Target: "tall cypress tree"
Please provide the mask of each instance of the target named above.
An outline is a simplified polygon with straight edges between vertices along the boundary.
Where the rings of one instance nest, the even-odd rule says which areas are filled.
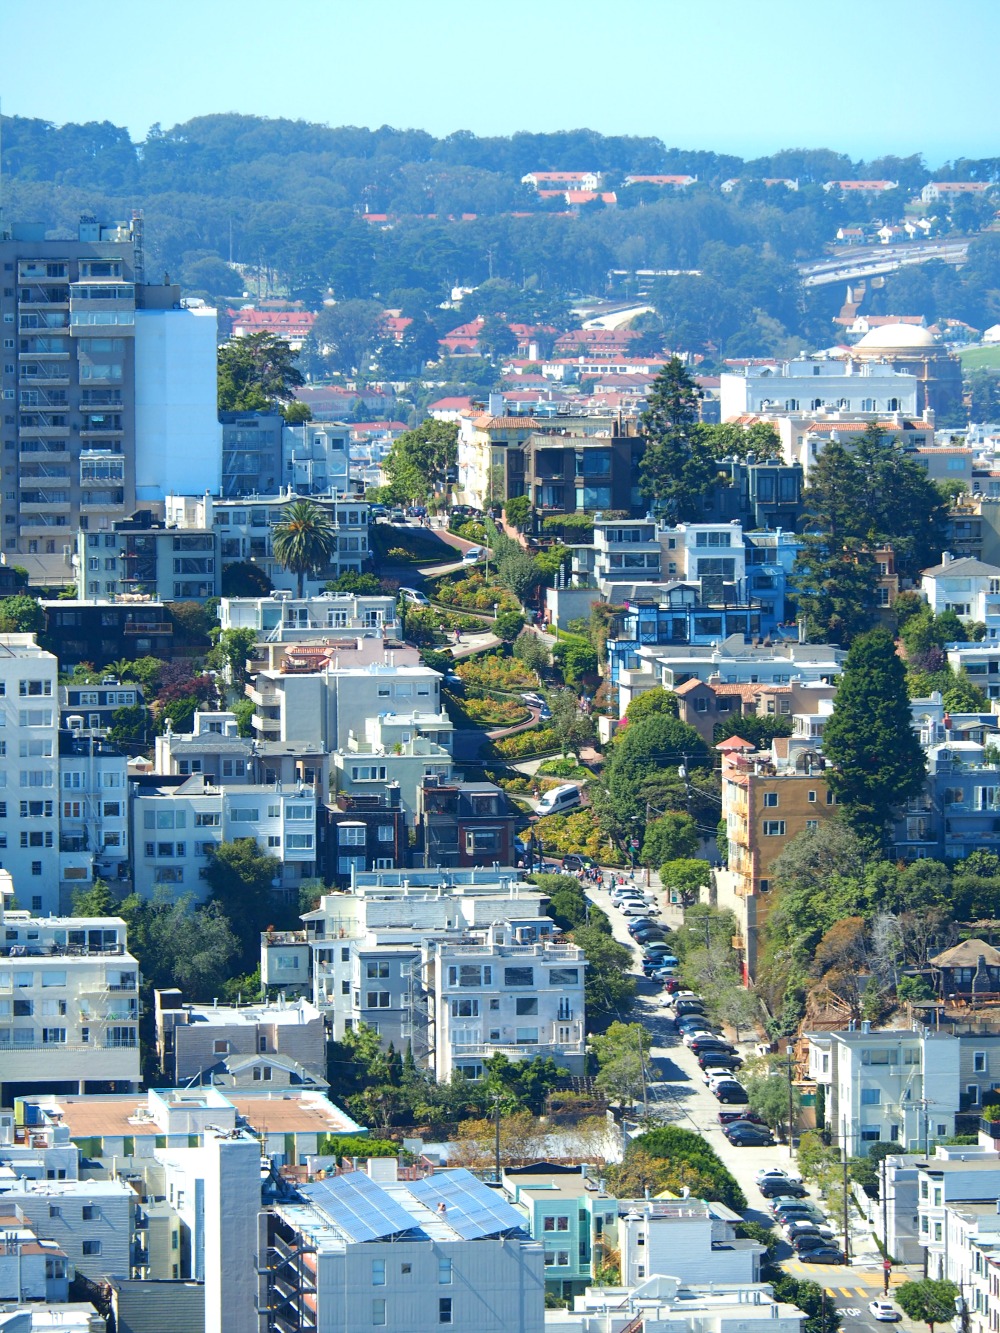
[[[845,819],[858,835],[873,841],[883,840],[894,813],[921,790],[925,773],[925,757],[912,723],[903,664],[897,654],[892,636],[884,629],[875,629],[857,638],[848,653],[835,697],[833,713],[823,732],[823,751],[832,766],[827,781],[844,806]]]
[[[647,445],[640,467],[640,488],[653,502],[654,508],[673,522],[695,520],[701,516],[701,501],[714,482],[719,472],[712,434],[699,423],[700,390],[675,356],[665,365],[654,381],[641,422]]]

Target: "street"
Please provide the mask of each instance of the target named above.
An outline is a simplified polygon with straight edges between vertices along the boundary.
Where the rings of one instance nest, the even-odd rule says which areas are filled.
[[[612,905],[609,892],[588,884],[587,895],[610,919],[614,938],[632,949],[635,971],[639,973],[636,1017],[652,1035],[650,1058],[651,1076],[646,1087],[652,1116],[703,1135],[739,1183],[748,1201],[746,1220],[772,1225],[773,1219],[755,1181],[756,1172],[764,1166],[790,1167],[789,1149],[782,1144],[764,1148],[738,1148],[726,1140],[718,1120],[720,1105],[705,1084],[695,1056],[675,1033],[665,994],[658,985],[641,976],[641,950],[628,935],[626,918]],[[783,1241],[778,1252],[783,1269],[796,1278],[820,1284],[841,1316],[845,1330],[882,1328],[867,1309],[868,1302],[883,1293],[882,1258],[857,1212],[852,1209],[851,1264],[836,1266],[803,1263]],[[681,915],[661,902],[662,921],[676,927]],[[894,1286],[918,1274],[894,1271],[890,1276],[890,1297]],[[739,1042],[742,1055],[752,1054],[755,1040]],[[919,1327],[904,1318],[897,1327],[915,1330]],[[841,1243],[839,1218],[830,1219]]]

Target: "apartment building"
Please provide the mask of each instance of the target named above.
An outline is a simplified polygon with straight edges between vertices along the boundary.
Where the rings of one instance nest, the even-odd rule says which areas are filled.
[[[307,999],[237,1006],[185,1003],[179,988],[155,991],[156,1052],[161,1071],[172,1084],[185,1085],[212,1081],[211,1072],[231,1056],[283,1055],[322,1075],[326,1062],[326,1037],[323,1017],[319,1010]],[[267,1083],[262,1070],[257,1081]]]
[[[114,521],[108,533],[77,533],[74,566],[79,598],[83,600],[114,598],[123,593],[144,595],[160,601],[203,601],[220,593],[220,566],[217,535],[208,529],[187,529],[181,532],[168,527],[149,510],[139,510],[128,518]]]
[[[18,1304],[26,1302],[66,1302],[69,1298],[69,1266],[67,1254],[54,1242],[40,1237],[20,1207],[0,1199],[0,1226],[5,1240],[0,1253],[0,1301]]]
[[[106,1273],[131,1275],[136,1251],[135,1236],[136,1195],[128,1184],[120,1179],[56,1180],[0,1179],[0,1209],[17,1209],[38,1235],[55,1244],[78,1275],[96,1282]]]
[[[1000,1155],[990,1149],[974,1148],[959,1152],[952,1148],[940,1148],[917,1166],[918,1198],[917,1207],[919,1240],[924,1251],[928,1274],[933,1278],[951,1278],[954,1273],[969,1268],[970,1242],[974,1236],[992,1231],[996,1241],[995,1229],[983,1216],[990,1209],[994,1218],[998,1217],[997,1200],[1000,1195]],[[958,1252],[953,1255],[950,1248],[953,1241],[958,1241]],[[975,1205],[985,1205],[980,1213]]]
[[[339,639],[380,632],[386,639],[398,639],[401,630],[394,597],[386,595],[369,595],[326,592],[300,599],[285,590],[260,598],[223,598],[218,606],[221,629],[250,629],[267,643],[293,643],[322,637]]]
[[[5,935],[0,948],[0,1074],[4,1104],[25,1092],[47,1089],[54,1092],[129,1091],[138,1087],[140,1075],[138,1037],[138,962],[127,952],[127,928],[121,918],[35,917],[28,912],[1,909],[0,918]]]
[[[604,1189],[603,1183],[591,1177],[588,1167],[551,1164],[534,1164],[529,1166],[505,1168],[502,1173],[502,1187],[516,1209],[524,1215],[528,1233],[543,1245],[546,1290],[561,1299],[580,1293],[595,1279],[596,1271],[610,1252],[618,1247],[618,1200]]]
[[[210,855],[219,844],[241,838],[254,838],[260,851],[275,856],[280,863],[275,890],[293,891],[316,873],[316,798],[313,790],[304,786],[235,785],[211,784],[203,773],[170,780],[155,774],[136,782],[133,790],[132,821],[134,888],[141,897],[151,897],[163,889],[177,896],[189,894],[202,901],[208,896],[207,875]]]
[[[332,751],[347,751],[352,737],[362,731],[366,720],[390,713],[441,716],[440,674],[420,663],[415,649],[388,650],[380,640],[361,639],[340,646],[298,645],[286,652],[279,668],[258,669],[245,691],[256,707],[251,719],[255,737],[261,740],[306,741]],[[385,765],[373,764],[372,781],[387,781],[386,774],[377,771]]]
[[[274,493],[280,484],[282,476],[282,445],[284,418],[280,413],[236,412],[227,411],[219,414],[222,431],[222,498],[238,498],[245,495]]]
[[[115,745],[87,730],[74,727],[59,733],[59,814],[60,888],[61,908],[70,908],[73,891],[90,887],[95,875],[107,881],[128,879],[130,855],[128,808],[127,758]]]
[[[365,719],[363,736],[349,735],[347,749],[334,751],[332,757],[333,778],[337,791],[349,797],[369,793],[388,782],[397,788],[402,808],[411,821],[415,820],[420,804],[420,795],[428,780],[435,779],[446,784],[452,776],[452,723],[447,714],[413,713]]]
[[[626,1200],[619,1202],[618,1234],[622,1280],[628,1286],[639,1286],[647,1276],[666,1273],[692,1284],[733,1283],[752,1284],[760,1280],[760,1262],[766,1248],[755,1240],[738,1238],[736,1230],[742,1217],[720,1203],[688,1198],[682,1199]]]
[[[0,634],[0,756],[4,761],[0,774],[0,814],[0,866],[12,875],[19,899],[35,913],[58,912],[60,900],[58,700],[57,683],[59,663],[54,654],[41,649],[31,634]]]
[[[318,807],[318,830],[320,874],[326,884],[348,889],[354,870],[361,872],[401,867],[409,860],[408,830],[398,788],[387,782],[386,791],[350,795],[339,792],[334,803]]]
[[[503,790],[490,782],[461,782],[435,775],[426,777],[417,794],[417,842],[414,859],[420,858],[425,866],[452,867],[510,865],[516,862],[515,830],[518,819],[517,809]]]
[[[983,622],[986,626],[988,638],[996,639],[1000,631],[1000,566],[991,565],[971,557],[955,558],[945,551],[941,565],[921,571],[921,592],[934,614],[951,611],[961,618]]]
[[[773,411],[792,413],[837,410],[847,413],[876,415],[899,414],[912,417],[918,414],[918,381],[915,373],[896,369],[877,360],[832,359],[804,357],[794,361],[748,364],[739,372],[726,372],[720,378],[721,417],[725,422],[746,414]]]
[[[772,1333],[801,1333],[807,1317],[798,1307],[775,1300],[770,1284],[716,1283],[689,1286],[673,1276],[654,1275],[633,1287],[596,1285],[575,1296],[571,1308],[546,1311],[545,1326],[547,1333],[630,1333],[629,1324],[648,1333],[729,1333],[736,1327],[746,1333],[765,1326]]]
[[[356,1171],[301,1187],[295,1201],[278,1203],[268,1215],[268,1308],[280,1327],[366,1328],[375,1326],[431,1329],[445,1324],[462,1333],[507,1333],[514,1321],[521,1333],[543,1333],[545,1326],[543,1246],[526,1235],[523,1217],[500,1194],[463,1169],[440,1171],[419,1180],[399,1180],[395,1159],[370,1159],[367,1171]]]
[[[36,582],[61,582],[68,574],[67,550],[79,529],[101,530],[132,510],[145,493],[151,498],[177,474],[196,490],[218,488],[221,446],[215,414],[216,311],[181,309],[178,288],[145,284],[141,216],[109,226],[82,218],[76,236],[47,241],[43,226],[8,224],[0,233],[4,283],[0,290],[0,313],[5,327],[3,372],[4,444],[15,453],[17,465],[5,481],[8,500],[0,514],[3,551],[16,554]]]
[[[78,717],[82,719],[80,724],[85,730],[96,731],[114,726],[114,714],[121,708],[145,707],[142,686],[135,682],[120,682],[113,676],[109,675],[98,685],[62,685],[58,686],[59,716],[60,728],[69,728],[69,717]]]
[[[834,697],[835,687],[829,684],[819,683],[805,684],[794,677],[786,684],[770,684],[724,683],[713,678],[706,681],[691,679],[675,689],[679,719],[699,732],[706,744],[714,744],[715,726],[729,722],[734,717],[769,717],[790,719],[796,715],[814,716],[820,711],[821,705]]]
[[[866,1021],[860,1027],[823,1034],[809,1033],[809,1074],[826,1091],[827,1125],[842,1142],[845,1135],[849,1156],[865,1155],[868,1143],[882,1141],[899,1143],[903,1151],[928,1151],[937,1140],[951,1136],[960,1103],[960,1042],[953,1036],[917,1028],[874,1031]]]
[[[191,488],[178,487],[176,493],[166,497],[165,512],[167,527],[214,531],[218,538],[221,567],[236,563],[251,562],[257,565],[276,588],[297,593],[298,577],[278,564],[273,554],[272,528],[282,520],[287,505],[307,497],[328,513],[337,533],[337,546],[327,564],[305,577],[305,590],[311,593],[323,592],[325,583],[347,572],[359,572],[369,558],[369,505],[346,494],[306,495],[288,487],[266,495],[251,495],[236,499],[215,499],[209,494],[193,494]]]
[[[347,495],[350,491],[350,469],[351,447],[350,427],[341,423],[310,421],[294,426],[285,426],[282,433],[282,448],[283,464],[281,484],[289,487],[298,494],[312,496]]]
[[[41,605],[45,614],[47,639],[58,645],[60,665],[65,670],[84,662],[104,665],[121,660],[151,655],[166,659],[174,654],[174,625],[166,606],[148,595],[136,593],[85,601],[77,599],[41,600]],[[101,539],[114,535],[105,532]]]
[[[549,1056],[571,1073],[582,1074],[585,1066],[584,986],[586,963],[582,950],[575,945],[542,941],[524,942],[517,923],[507,922],[490,927],[481,941],[425,940],[422,945],[422,978],[429,995],[428,1008],[432,1067],[438,1081],[449,1081],[454,1072],[471,1079],[482,1077],[484,1059],[499,1052],[517,1060]]]

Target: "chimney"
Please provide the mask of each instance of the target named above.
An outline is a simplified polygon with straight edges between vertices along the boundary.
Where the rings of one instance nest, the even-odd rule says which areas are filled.
[[[871,1022],[868,1020],[863,1020],[861,1024],[861,1030],[863,1034],[868,1034],[871,1030]]]

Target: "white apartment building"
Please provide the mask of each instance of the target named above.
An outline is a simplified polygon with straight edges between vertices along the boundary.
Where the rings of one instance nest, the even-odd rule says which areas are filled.
[[[426,776],[435,775],[446,781],[453,773],[452,753],[453,725],[447,713],[437,713],[390,714],[365,719],[363,739],[350,734],[347,749],[335,751],[331,757],[337,791],[351,795],[361,795],[383,789],[386,783],[396,783],[399,788],[401,805],[412,821],[417,813],[419,791]]]
[[[517,1060],[551,1056],[574,1075],[585,1072],[584,986],[586,963],[583,951],[576,945],[542,941],[526,942],[516,923],[508,922],[490,927],[481,940],[425,940],[422,945],[422,978],[428,994],[429,1038],[432,1067],[438,1081],[450,1081],[453,1072],[474,1080],[482,1076],[484,1059],[499,1052]]]
[[[370,652],[364,652],[367,642],[362,640],[354,651],[334,647],[321,652],[314,663],[286,658],[280,670],[260,669],[245,689],[255,706],[252,722],[255,736],[260,740],[303,741],[317,744],[328,750],[347,750],[352,736],[362,732],[366,719],[392,713],[441,714],[440,674],[425,665],[413,663],[413,655],[405,652],[397,655],[373,640]]]
[[[193,775],[182,782],[158,785],[155,778],[135,785],[132,807],[134,889],[141,897],[151,897],[162,887],[179,897],[188,892],[200,901],[208,897],[207,873],[210,854],[219,843],[253,837],[261,851],[275,856],[281,863],[280,878],[274,889],[293,888],[316,873],[316,797],[311,787],[249,784],[230,787],[208,783],[204,775]]]
[[[58,701],[58,659],[38,646],[32,634],[0,634],[0,761],[0,845],[0,867],[11,872],[19,900],[38,913],[57,912],[60,903]]]
[[[286,591],[278,591],[265,598],[222,598],[219,605],[219,617],[222,630],[251,628],[263,641],[279,643],[308,640],[318,636],[343,638],[380,632],[385,638],[398,638],[400,631],[395,599],[387,595],[353,594],[324,592],[301,599]]]
[[[681,1199],[631,1200],[619,1202],[618,1235],[622,1280],[629,1287],[640,1285],[648,1276],[668,1273],[690,1284],[731,1283],[756,1283],[760,1277],[760,1257],[766,1250],[758,1241],[737,1238],[735,1229],[742,1218],[720,1203],[708,1203],[696,1198]]]
[[[298,494],[313,496],[345,494],[351,489],[349,480],[351,447],[350,427],[342,423],[310,421],[296,426],[285,426],[282,432],[283,483]]]
[[[972,1213],[977,1204],[985,1205],[997,1216],[997,1200],[1000,1196],[1000,1154],[991,1149],[955,1146],[940,1149],[917,1165],[917,1196],[918,1236],[921,1247],[925,1250],[928,1275],[933,1278],[954,1278],[955,1273],[971,1266],[967,1247],[964,1261],[961,1251],[974,1235],[996,1229],[987,1221],[977,1220]],[[965,1221],[948,1215],[954,1210],[970,1210],[970,1215]],[[952,1243],[961,1238],[959,1254],[952,1254]]]
[[[130,1275],[132,1271],[134,1249],[136,1194],[124,1180],[65,1180],[0,1179],[0,1207],[16,1205],[38,1235],[56,1243],[77,1273],[96,1281],[107,1273]]]
[[[864,1156],[871,1142],[885,1141],[899,1143],[903,1151],[927,1150],[935,1141],[952,1135],[960,1101],[961,1044],[958,1038],[921,1029],[898,1029],[873,1031],[867,1021],[858,1029],[809,1034],[809,1076],[827,1090],[827,1124],[838,1139],[846,1138],[850,1156]]]
[[[765,413],[771,409],[791,413],[836,410],[873,416],[901,413],[912,417],[918,413],[918,381],[916,375],[896,370],[892,365],[878,361],[817,358],[799,358],[785,362],[746,366],[741,373],[724,373],[720,378],[720,411],[723,422],[750,413]]]
[[[15,1095],[43,1090],[55,1092],[130,1091],[138,1087],[140,1076],[138,1037],[138,961],[127,952],[127,927],[121,918],[35,917],[26,912],[0,909],[4,938],[0,946],[0,1087],[4,1104],[10,1105]]]
[[[214,499],[209,495],[193,495],[188,492],[168,495],[164,501],[167,527],[213,529],[218,538],[220,560],[223,568],[232,563],[253,562],[266,574],[276,588],[297,592],[298,577],[279,565],[273,556],[272,528],[282,520],[286,506],[299,499],[310,498],[328,513],[337,531],[337,549],[326,566],[305,579],[305,590],[311,593],[323,592],[325,583],[348,571],[359,572],[369,556],[369,505],[345,495],[304,495],[289,487],[274,496],[250,496],[239,499]]]
[[[640,1328],[646,1333],[751,1333],[759,1326],[762,1333],[780,1333],[801,1333],[807,1317],[798,1307],[775,1300],[770,1284],[716,1283],[701,1286],[685,1285],[675,1276],[654,1275],[634,1287],[589,1286],[583,1294],[574,1297],[572,1308],[545,1311],[545,1333],[631,1333]]]
[[[129,862],[127,757],[112,744],[88,731],[75,728],[59,733],[60,888],[63,908],[70,908],[73,891],[89,887],[95,874],[108,881],[127,879]]]
[[[921,592],[935,615],[952,610],[959,618],[985,622],[988,638],[995,640],[1000,634],[1000,566],[991,565],[971,557],[955,558],[946,552],[943,556],[941,565],[921,571]]]
[[[741,522],[735,521],[730,523],[679,524],[661,531],[659,537],[663,555],[663,569],[665,580],[674,578],[700,583],[704,580],[718,580],[720,588],[722,584],[734,585],[738,596],[742,599],[746,590],[746,552]]]
[[[606,582],[658,582],[661,578],[662,556],[657,527],[653,520],[595,520],[593,538],[593,581],[599,585]]]
[[[956,1202],[945,1207],[944,1212],[947,1237],[939,1270],[941,1276],[955,1283],[962,1295],[971,1333],[994,1333],[1000,1325],[1000,1211],[994,1199],[979,1202]]]
[[[69,1299],[69,1268],[67,1256],[55,1242],[40,1238],[18,1205],[0,1200],[0,1228],[5,1241],[0,1251],[0,1302],[18,1303],[27,1301],[64,1302]]]
[[[527,1237],[521,1215],[498,1193],[465,1170],[443,1170],[417,1181],[398,1181],[395,1159],[371,1159],[366,1172],[356,1171],[301,1187],[298,1202],[278,1203],[269,1215],[268,1309],[285,1313],[281,1326],[352,1330],[380,1327],[428,1330],[446,1325],[460,1333],[542,1333],[545,1326],[542,1244]]]

